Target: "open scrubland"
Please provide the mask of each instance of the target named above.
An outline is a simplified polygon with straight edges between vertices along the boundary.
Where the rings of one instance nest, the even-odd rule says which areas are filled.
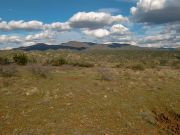
[[[30,52],[14,51],[0,51],[0,135],[157,135],[164,135],[168,134],[176,135],[180,135],[180,51],[145,51],[141,50],[137,51],[109,50],[70,51],[49,51],[42,52],[34,51]]]

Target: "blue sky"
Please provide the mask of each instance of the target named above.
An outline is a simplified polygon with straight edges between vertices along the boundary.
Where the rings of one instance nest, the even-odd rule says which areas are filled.
[[[63,42],[67,42],[73,40],[93,42],[104,43],[114,42],[123,43],[129,43],[134,45],[150,47],[180,47],[180,16],[178,15],[180,11],[180,0],[0,0],[0,47],[1,49],[21,46],[32,45],[39,42],[43,42],[49,44],[59,44]]]
[[[71,17],[73,15],[78,12],[83,11],[89,12],[90,11],[96,11],[100,9],[109,8],[114,8],[118,9],[121,14],[127,16],[129,16],[129,9],[135,4],[134,2],[130,2],[113,0],[1,0],[0,9],[0,15],[3,19],[8,21],[13,20],[20,20],[22,19],[26,21],[35,20],[43,21],[44,22],[48,23],[58,21],[65,21]]]

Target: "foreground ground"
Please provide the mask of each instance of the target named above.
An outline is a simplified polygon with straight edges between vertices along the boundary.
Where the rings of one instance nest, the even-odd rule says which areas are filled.
[[[131,53],[135,56],[127,56],[120,52],[110,53],[100,52],[87,53],[83,54],[77,53],[68,53],[63,54],[63,57],[70,57],[74,60],[80,60],[92,62],[94,66],[87,67],[75,66],[65,64],[61,66],[57,66],[38,64],[29,64],[25,66],[15,65],[17,64],[3,65],[2,68],[7,69],[12,73],[11,69],[16,69],[15,75],[0,75],[0,134],[5,135],[122,135],[142,135],[171,134],[176,135],[180,134],[180,71],[176,63],[175,68],[167,64],[174,60],[179,63],[179,52],[170,54],[163,54],[157,57],[158,53],[153,54],[153,60],[158,61],[160,57],[168,61],[151,67],[147,64],[137,66],[137,61],[145,60],[146,61],[150,60],[152,53],[147,52],[141,55],[147,55],[143,59],[139,53]],[[130,67],[125,67],[124,63],[131,65]],[[125,56],[127,61],[123,63]],[[136,63],[136,66],[132,66],[132,63]],[[130,59],[133,57],[137,60]],[[36,53],[35,56],[41,53]],[[46,54],[41,54],[43,57]]]

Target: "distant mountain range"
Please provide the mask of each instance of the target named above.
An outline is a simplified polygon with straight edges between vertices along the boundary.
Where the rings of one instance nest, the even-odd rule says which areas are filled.
[[[70,41],[70,42],[59,44],[61,45],[49,45],[42,43],[38,43],[34,45],[30,46],[15,48],[12,50],[16,50],[31,51],[38,51],[55,50],[61,50],[63,49],[76,50],[80,51],[90,49],[111,49],[128,50],[172,50],[172,51],[177,49],[175,48],[158,48],[142,47],[136,46],[128,44],[113,43],[105,44],[100,44],[89,42],[82,42],[74,41]]]

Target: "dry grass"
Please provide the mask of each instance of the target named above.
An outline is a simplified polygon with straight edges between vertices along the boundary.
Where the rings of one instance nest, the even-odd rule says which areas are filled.
[[[0,76],[3,77],[12,77],[17,75],[17,71],[16,66],[12,65],[8,65],[10,66],[0,66]]]
[[[178,135],[180,134],[180,114],[176,113],[176,112],[172,110],[171,111],[168,107],[165,112],[153,111],[152,111],[154,115],[156,122],[155,120],[155,125],[160,129],[166,132],[167,134]]]
[[[29,71],[34,75],[38,77],[47,78],[49,76],[50,70],[48,67],[46,67],[38,65],[30,65],[29,67]]]
[[[98,71],[99,77],[100,75],[100,80],[107,81],[112,81],[113,79],[113,78],[112,74],[110,70],[106,68],[99,68]]]
[[[126,52],[103,51],[83,52],[49,52],[31,52],[27,53],[28,58],[36,58],[36,63],[32,65],[20,66],[16,66],[18,76],[10,75],[12,77],[0,76],[0,134],[5,135],[81,135],[136,135],[172,134],[177,134],[179,125],[180,104],[179,99],[180,91],[180,71],[172,66],[173,61],[178,62],[179,52],[173,52],[169,53],[163,52],[130,52],[130,55]],[[94,63],[94,66],[89,68],[69,65],[61,66],[55,66],[47,65],[43,66],[46,60],[51,60],[55,58],[66,58],[68,61]],[[145,69],[142,71],[137,68],[134,70],[126,67],[138,64],[143,64]],[[9,59],[13,58],[12,52],[0,54]],[[163,66],[159,66],[160,59],[168,59],[168,62]],[[3,73],[6,68],[10,68],[11,64],[3,67]],[[114,67],[119,64],[123,65],[120,67]],[[174,110],[169,112],[165,109]],[[150,65],[155,65],[152,69]],[[153,61],[148,61],[150,59]]]

